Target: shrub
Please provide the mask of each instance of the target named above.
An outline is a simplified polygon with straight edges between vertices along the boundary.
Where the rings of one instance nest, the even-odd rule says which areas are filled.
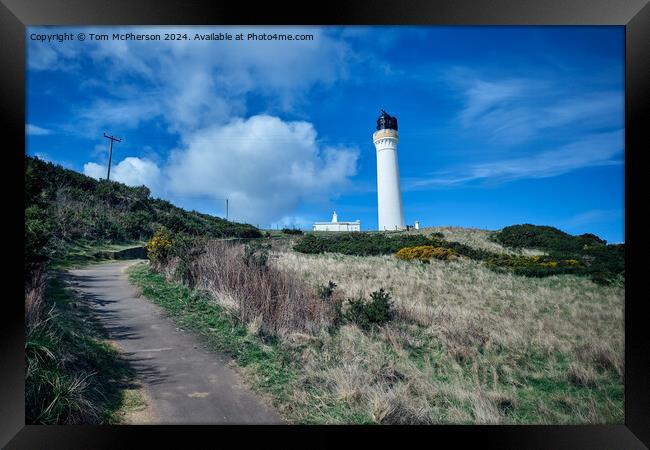
[[[494,239],[501,244],[514,248],[538,248],[548,253],[547,257],[537,260],[532,264],[526,260],[506,261],[491,257],[488,265],[511,267],[516,266],[516,273],[535,276],[543,276],[564,273],[571,273],[589,276],[595,283],[606,284],[624,279],[625,253],[624,244],[607,245],[606,241],[588,233],[577,236],[572,236],[553,227],[524,224],[506,227],[495,235]]]
[[[505,246],[513,248],[533,248],[543,250],[549,252],[555,252],[574,253],[589,249],[606,245],[606,241],[599,238],[592,234],[585,234],[577,236],[573,236],[556,228],[548,226],[540,226],[528,224],[514,225],[506,227],[494,235],[494,239],[499,243]]]
[[[172,240],[170,232],[164,228],[159,228],[151,239],[147,243],[145,247],[148,252],[149,259],[155,264],[165,263],[169,257],[170,251],[172,248]]]
[[[292,235],[302,235],[303,233],[303,231],[299,229],[282,228],[282,233]]]
[[[244,252],[243,259],[245,263],[248,267],[255,268],[262,270],[266,269],[268,261],[269,255],[269,246],[265,245],[261,245],[256,243],[250,243],[244,246]]]
[[[45,209],[37,205],[33,205],[25,209],[25,282],[29,279],[31,274],[35,267],[41,265],[47,261],[50,255],[48,245],[55,231],[55,226],[54,221],[49,212]]]
[[[307,235],[303,238],[294,246],[294,250],[304,253],[313,254],[326,252],[330,252],[362,256],[390,254],[394,253],[403,247],[423,245],[431,245],[431,240],[424,236],[420,235],[398,235],[392,236],[376,233],[371,234],[367,233],[358,233],[342,233],[332,236],[318,236],[311,234]]]
[[[192,266],[203,252],[203,239],[193,236],[185,234],[177,234],[172,240],[172,245],[169,254],[177,259],[174,271],[174,277],[192,287],[195,285],[194,272]]]
[[[395,255],[398,258],[404,260],[419,260],[423,262],[429,262],[431,258],[433,258],[446,261],[452,259],[456,254],[454,250],[450,248],[427,246],[417,246],[415,247],[406,247],[399,250]]]
[[[501,254],[497,255],[496,254],[486,259],[486,265],[491,268],[498,270],[508,270],[518,275],[537,277],[541,277],[562,274],[583,274],[586,267],[576,260],[556,260],[549,256],[534,256],[530,257],[526,256]]]
[[[344,321],[354,323],[364,330],[368,330],[376,325],[381,325],[391,320],[394,314],[393,306],[390,294],[382,288],[379,291],[371,292],[369,301],[361,297],[356,299],[348,299],[346,303],[340,311],[341,316]]]
[[[337,287],[336,283],[335,283],[330,280],[327,285],[321,285],[317,286],[317,291],[320,298],[325,300],[330,299],[331,299],[336,287]]]

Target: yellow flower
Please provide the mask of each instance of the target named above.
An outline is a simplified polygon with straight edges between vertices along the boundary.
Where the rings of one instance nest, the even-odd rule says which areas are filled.
[[[418,260],[427,262],[432,258],[443,260],[448,260],[455,256],[454,250],[449,248],[428,246],[417,246],[415,247],[406,247],[399,250],[395,255],[397,258],[405,260]]]

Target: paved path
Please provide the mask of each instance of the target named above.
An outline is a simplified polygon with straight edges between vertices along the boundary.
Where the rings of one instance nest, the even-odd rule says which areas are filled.
[[[197,337],[188,332],[181,331],[162,309],[145,298],[139,297],[135,289],[128,283],[125,269],[136,261],[121,261],[68,271],[67,280],[72,288],[78,291],[96,313],[108,332],[111,340],[115,342],[136,371],[145,389],[151,411],[149,416],[152,423],[171,424],[257,424],[282,423],[280,417],[244,386],[236,373],[227,366],[228,358],[207,350]]]

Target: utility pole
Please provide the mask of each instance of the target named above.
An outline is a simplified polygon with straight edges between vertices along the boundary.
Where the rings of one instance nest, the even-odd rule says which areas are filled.
[[[110,179],[110,173],[112,158],[112,149],[113,141],[121,142],[121,139],[116,138],[108,135],[104,132],[104,137],[110,140],[109,149],[109,159],[107,175],[107,181],[111,180]]]
[[[229,199],[227,198],[219,198],[216,200],[224,200],[225,202],[225,216],[226,220],[228,220],[229,214]]]

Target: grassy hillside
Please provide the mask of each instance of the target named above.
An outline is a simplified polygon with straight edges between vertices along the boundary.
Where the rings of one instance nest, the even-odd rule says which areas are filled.
[[[214,348],[230,352],[256,389],[273,397],[275,405],[292,423],[343,423],[416,424],[469,423],[540,424],[622,423],[624,406],[623,314],[624,288],[621,283],[598,284],[589,277],[563,273],[539,277],[519,276],[511,271],[494,270],[483,260],[461,255],[503,248],[498,254],[517,258],[526,256],[490,240],[493,233],[467,232],[454,228],[454,245],[438,234],[403,240],[378,234],[298,237],[296,247],[275,239],[263,245],[198,244],[205,251],[184,267],[185,281],[176,276],[181,259],[177,257],[131,268],[131,278],[146,295],[170,311],[183,327],[199,331]],[[428,244],[449,245],[459,257],[442,260],[433,258],[427,263],[401,260],[392,253],[397,242],[409,245]],[[337,251],[326,251],[318,246],[323,242]],[[378,301],[383,291],[389,302]]]
[[[115,182],[100,181],[60,166],[27,156],[25,162],[25,232],[27,273],[33,264],[38,264],[67,252],[70,247],[82,241],[100,243],[120,243],[148,239],[160,225],[176,232],[213,237],[259,237],[262,233],[251,225],[236,223],[194,211],[190,212],[175,206],[164,200],[152,198],[147,186],[131,187]]]

